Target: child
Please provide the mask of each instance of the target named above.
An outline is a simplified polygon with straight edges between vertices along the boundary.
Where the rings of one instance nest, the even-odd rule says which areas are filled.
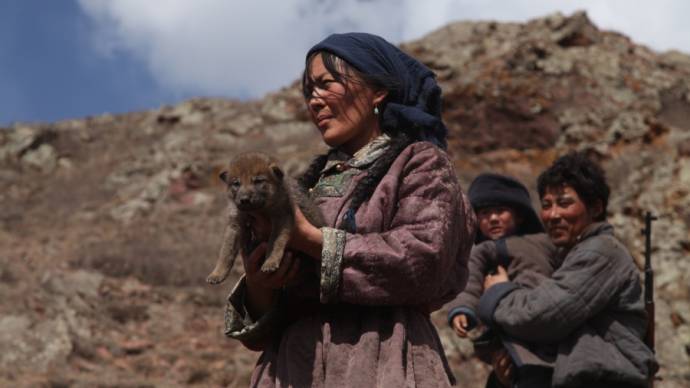
[[[466,338],[469,331],[480,325],[475,312],[483,289],[484,276],[495,271],[498,264],[507,269],[510,279],[524,287],[533,288],[542,280],[549,277],[557,266],[554,261],[556,248],[545,233],[542,225],[531,203],[529,193],[523,184],[512,178],[496,174],[485,173],[478,176],[471,184],[468,193],[471,204],[477,215],[479,228],[469,262],[469,278],[466,288],[449,304],[450,308],[448,319],[450,325],[459,337]],[[542,365],[542,361],[550,359],[548,355],[534,354],[535,350],[528,350],[527,345],[500,339],[493,333],[481,327],[485,331],[476,334],[478,338],[473,340],[476,352],[481,360],[490,363],[504,347],[517,366],[528,365]],[[505,380],[491,373],[487,387],[496,386],[498,380]]]

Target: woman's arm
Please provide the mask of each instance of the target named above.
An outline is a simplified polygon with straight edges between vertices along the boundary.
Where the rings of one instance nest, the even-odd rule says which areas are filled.
[[[361,233],[348,233],[338,229],[323,228],[322,274],[321,279],[321,299],[323,303],[336,302],[371,305],[427,305],[431,302],[444,303],[456,295],[449,290],[448,281],[452,278],[455,287],[463,287],[467,276],[467,258],[473,237],[474,219],[460,190],[453,168],[444,153],[431,145],[419,145],[415,149],[408,146],[391,168],[401,168],[395,163],[403,162],[397,188],[386,196],[372,197],[370,202],[396,201],[382,206],[395,206],[395,211],[388,230],[383,232]]]
[[[260,270],[261,264],[266,251],[266,244],[262,243],[249,256],[243,257],[245,273],[233,290],[228,298],[225,320],[225,334],[229,337],[240,340],[246,347],[252,350],[261,350],[266,342],[277,333],[284,318],[281,309],[282,288],[297,280],[300,263],[298,258],[288,254],[284,257],[278,269],[271,273],[265,273]]]

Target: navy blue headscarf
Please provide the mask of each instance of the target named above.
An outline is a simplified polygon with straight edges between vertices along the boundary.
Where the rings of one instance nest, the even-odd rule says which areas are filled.
[[[381,125],[384,130],[394,130],[403,129],[409,131],[423,140],[429,141],[442,148],[446,148],[447,129],[441,119],[441,90],[436,82],[434,73],[424,65],[379,36],[366,33],[347,33],[343,34],[332,34],[311,48],[307,54],[307,62],[313,53],[321,51],[329,52],[339,57],[365,75],[394,78],[400,85],[399,89],[388,95],[381,115]]]

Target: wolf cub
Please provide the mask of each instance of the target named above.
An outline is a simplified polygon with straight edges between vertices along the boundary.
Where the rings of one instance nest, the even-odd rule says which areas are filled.
[[[266,258],[260,269],[266,273],[278,269],[291,233],[295,225],[294,204],[298,205],[307,220],[319,228],[324,224],[321,213],[300,189],[295,181],[284,174],[274,158],[263,153],[253,152],[239,155],[231,160],[227,170],[220,173],[219,177],[227,185],[228,207],[228,221],[225,228],[222,244],[215,268],[207,278],[209,284],[220,284],[228,275],[241,248],[247,246],[252,238],[248,224],[253,217],[264,217],[271,221],[271,230],[268,242]]]

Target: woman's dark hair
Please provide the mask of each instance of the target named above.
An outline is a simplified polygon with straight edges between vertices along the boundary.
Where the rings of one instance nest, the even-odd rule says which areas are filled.
[[[382,128],[392,139],[386,150],[367,170],[367,175],[359,181],[354,191],[353,196],[342,223],[340,227],[350,232],[355,232],[356,228],[355,214],[363,202],[369,198],[398,155],[409,145],[420,138],[413,133],[414,128]],[[302,87],[305,100],[311,98],[314,87],[318,86],[317,81],[310,77],[309,70],[311,62],[316,55],[321,55],[325,67],[337,81],[344,84],[348,93],[347,81],[364,82],[367,86],[377,90],[386,90],[388,94],[386,99],[380,107],[381,111],[385,110],[385,102],[389,99],[394,99],[399,87],[397,80],[385,75],[364,74],[353,67],[341,58],[329,52],[321,51],[313,54],[307,58],[307,64],[302,77]],[[313,187],[317,183],[321,172],[327,160],[327,155],[321,155],[314,160],[300,179],[301,186],[306,189]]]
[[[325,68],[336,80],[344,85],[347,93],[349,93],[348,82],[362,82],[369,87],[375,90],[385,90],[389,93],[386,99],[395,99],[395,94],[399,92],[400,86],[398,81],[393,77],[383,74],[366,74],[361,72],[355,68],[346,61],[332,53],[325,51],[316,51],[307,58],[305,68],[302,75],[302,89],[305,100],[309,100],[312,96],[314,87],[324,85],[318,85],[318,81],[312,78],[309,74],[310,67],[313,60],[317,55],[321,56]],[[384,108],[381,105],[380,109]]]
[[[570,152],[556,160],[550,167],[540,174],[538,178],[537,185],[539,195],[542,199],[548,187],[559,187],[565,185],[572,187],[588,208],[591,209],[596,205],[597,201],[601,201],[602,207],[602,212],[593,221],[605,221],[607,208],[610,191],[603,169],[593,161],[589,159],[585,153],[581,152]]]

